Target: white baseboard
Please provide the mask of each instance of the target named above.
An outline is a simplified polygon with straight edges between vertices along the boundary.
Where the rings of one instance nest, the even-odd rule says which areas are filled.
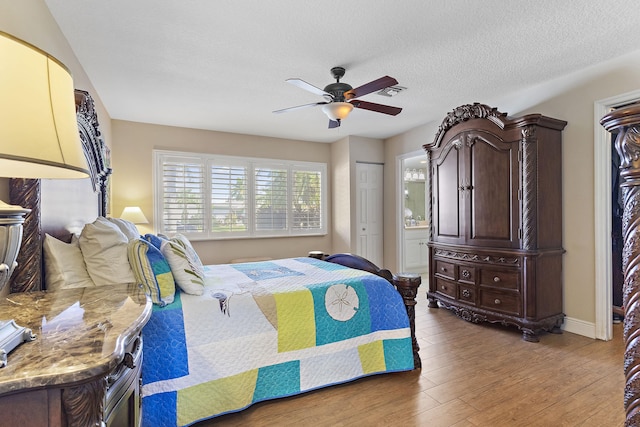
[[[588,338],[596,339],[596,330],[595,323],[576,319],[575,318],[565,317],[562,327],[563,330],[569,332],[588,337]]]

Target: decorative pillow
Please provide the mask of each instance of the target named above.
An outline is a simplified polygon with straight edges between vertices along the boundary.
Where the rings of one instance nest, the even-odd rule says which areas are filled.
[[[186,248],[192,253],[195,258],[197,263],[202,267],[203,265],[197,253],[188,239],[188,238],[181,234],[178,233],[174,235],[173,240],[178,240],[182,242],[185,247]]]
[[[151,298],[152,302],[160,306],[164,306],[173,302],[175,293],[175,281],[169,264],[158,248],[145,240],[139,239],[132,239],[128,245],[128,256],[134,275],[139,283],[143,284],[147,293]]]
[[[150,243],[155,247],[160,250],[161,249],[162,241],[165,240],[170,240],[167,238],[165,238],[151,234],[145,234],[143,237],[146,241]]]
[[[98,217],[93,223],[85,225],[79,239],[80,248],[89,274],[96,286],[136,282],[129,262],[127,252],[128,239],[115,224],[103,217]]]
[[[50,290],[86,287],[94,287],[95,285],[88,274],[84,260],[77,240],[72,239],[71,243],[66,243],[57,239],[49,234],[45,234],[43,245],[45,272],[45,289]]]
[[[189,242],[188,246],[182,239],[175,237],[169,240],[163,240],[161,246],[161,251],[169,263],[172,272],[177,285],[186,293],[194,295],[202,295],[204,288],[204,268],[197,254]]]
[[[127,220],[122,219],[118,218],[108,218],[109,221],[117,226],[124,235],[130,240],[139,238],[140,234],[135,224]]]

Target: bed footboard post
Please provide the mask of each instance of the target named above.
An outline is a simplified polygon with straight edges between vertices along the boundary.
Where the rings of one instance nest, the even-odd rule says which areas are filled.
[[[393,284],[402,297],[406,308],[409,319],[412,340],[414,364],[414,369],[418,369],[421,368],[421,360],[419,354],[419,344],[418,344],[415,332],[415,309],[417,292],[421,282],[421,277],[419,274],[411,273],[398,273],[393,278]]]

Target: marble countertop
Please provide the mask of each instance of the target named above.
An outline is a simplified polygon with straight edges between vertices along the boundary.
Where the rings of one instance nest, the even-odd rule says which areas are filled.
[[[31,342],[25,342],[9,353],[7,366],[0,368],[0,395],[36,388],[70,385],[108,374],[120,363],[124,355],[124,347],[129,339],[137,335],[151,315],[151,302],[138,285],[130,284],[90,288],[69,289],[49,292],[15,293],[0,299],[0,320],[14,319],[18,325],[30,328],[37,338]]]

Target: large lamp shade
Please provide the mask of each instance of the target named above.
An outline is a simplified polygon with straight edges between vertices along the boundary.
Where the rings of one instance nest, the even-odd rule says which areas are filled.
[[[18,178],[88,178],[88,166],[82,149],[76,117],[73,81],[68,69],[57,60],[41,50],[8,34],[0,31],[0,176]]]
[[[73,80],[67,68],[57,60],[41,50],[4,32],[0,32],[0,177],[17,178],[85,178],[89,176],[88,168],[79,134],[75,106]],[[30,210],[0,202],[0,292],[5,287],[16,264],[15,260],[21,244],[23,218]]]

